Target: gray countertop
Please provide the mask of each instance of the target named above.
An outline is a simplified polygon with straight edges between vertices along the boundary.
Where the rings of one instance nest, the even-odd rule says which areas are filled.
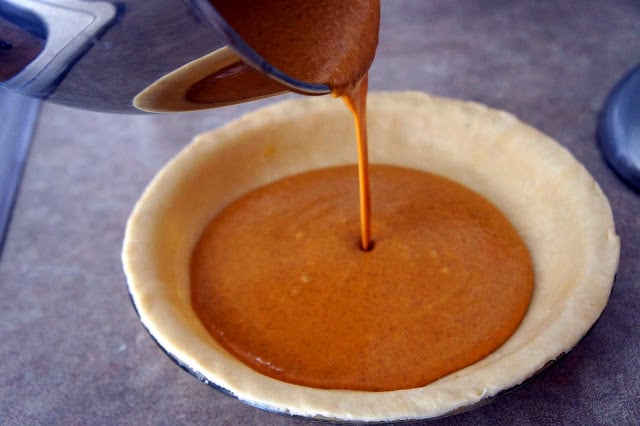
[[[158,348],[140,324],[129,301],[119,259],[125,221],[141,191],[156,172],[197,133],[211,129],[271,100],[214,110],[170,115],[117,115],[77,110],[51,104],[43,106],[0,266],[0,424],[305,424],[308,420],[285,417],[252,408],[205,385],[180,369]],[[611,299],[598,324],[568,356],[530,383],[481,408],[432,423],[445,425],[472,424],[633,424],[640,418],[640,293],[640,195],[622,182],[603,160],[595,140],[597,115],[609,91],[622,75],[640,61],[640,2],[634,0],[600,1],[505,1],[396,0],[384,2],[379,51],[370,75],[371,90],[420,90],[443,96],[469,99],[510,111],[566,146],[589,170],[609,197],[622,247],[619,270]]]

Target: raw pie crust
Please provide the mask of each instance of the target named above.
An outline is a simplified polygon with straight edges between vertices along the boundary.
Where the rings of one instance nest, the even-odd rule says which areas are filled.
[[[190,305],[189,262],[193,248],[205,226],[220,209],[240,195],[260,185],[300,171],[329,166],[354,163],[356,157],[352,117],[340,101],[329,97],[300,99],[282,102],[249,114],[217,130],[200,135],[160,171],[143,194],[128,221],[123,250],[123,262],[131,296],[143,324],[166,352],[204,381],[215,385],[251,404],[279,412],[333,419],[373,421],[436,417],[469,406],[519,384],[577,344],[602,313],[611,290],[619,256],[619,243],[608,202],[594,179],[569,152],[548,137],[509,114],[474,103],[433,97],[418,92],[400,93],[373,93],[369,95],[368,118],[370,161],[426,170],[455,180],[487,197],[510,219],[530,249],[534,265],[535,285],[532,303],[520,327],[504,345],[483,360],[421,388],[386,392],[371,392],[315,389],[281,382],[256,373],[223,350],[201,325]]]

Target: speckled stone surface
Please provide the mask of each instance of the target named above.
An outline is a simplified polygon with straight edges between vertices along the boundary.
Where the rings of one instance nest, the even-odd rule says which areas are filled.
[[[0,266],[0,424],[170,424],[240,424],[289,425],[308,424],[308,420],[291,418],[254,409],[197,381],[167,358],[142,328],[128,299],[120,261],[120,250],[126,218],[149,179],[197,133],[219,126],[271,100],[211,111],[157,116],[124,116],[76,110],[50,104],[44,105]],[[532,382],[482,408],[430,423],[435,425],[490,424],[637,424],[640,414],[640,286],[640,195],[624,184],[604,162],[595,140],[597,114],[610,89],[622,75],[640,61],[640,2],[633,0],[601,1],[578,0],[561,2],[513,0],[468,1],[432,0],[397,0],[384,2],[379,52],[369,77],[372,90],[420,90],[443,96],[469,99],[510,111],[566,146],[596,178],[611,202],[622,247],[620,265],[614,291],[600,321],[571,354]]]

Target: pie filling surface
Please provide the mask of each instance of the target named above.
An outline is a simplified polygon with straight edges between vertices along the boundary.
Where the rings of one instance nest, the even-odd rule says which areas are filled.
[[[376,165],[371,167],[374,247],[366,252],[358,244],[357,173],[355,166],[321,169],[289,177],[248,193],[223,210],[207,228],[195,250],[191,266],[193,307],[204,325],[220,344],[255,370],[281,380],[312,387],[376,391],[419,387],[480,360],[499,346],[516,330],[529,305],[533,284],[531,259],[524,243],[505,216],[482,196],[452,181],[429,173],[399,167]]]

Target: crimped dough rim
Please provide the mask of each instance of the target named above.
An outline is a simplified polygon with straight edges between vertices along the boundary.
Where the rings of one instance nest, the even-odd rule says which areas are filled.
[[[356,157],[352,116],[340,101],[328,97],[297,99],[277,103],[249,114],[221,128],[198,136],[161,170],[140,197],[127,223],[122,257],[130,294],[141,320],[155,340],[172,357],[204,381],[216,385],[248,403],[270,410],[304,416],[345,420],[380,421],[437,417],[467,407],[521,383],[577,344],[600,316],[611,292],[619,255],[619,243],[608,201],[589,173],[567,150],[548,137],[509,114],[476,103],[440,98],[416,92],[370,93],[368,104],[370,162],[393,164],[429,171],[453,179],[484,195],[505,213],[520,233],[532,254],[535,277],[534,295],[528,312],[518,330],[504,345],[483,360],[421,388],[387,392],[371,392],[315,389],[281,382],[255,372],[225,352],[199,322],[189,303],[189,263],[191,252],[205,226],[220,209],[240,195],[260,185],[300,171],[355,162]]]

